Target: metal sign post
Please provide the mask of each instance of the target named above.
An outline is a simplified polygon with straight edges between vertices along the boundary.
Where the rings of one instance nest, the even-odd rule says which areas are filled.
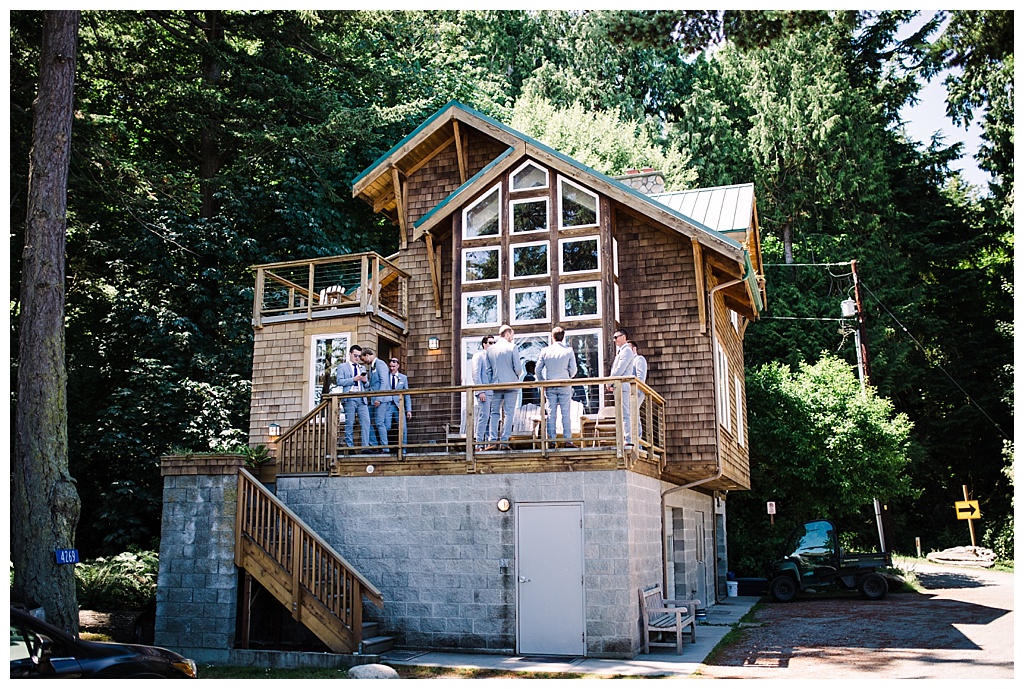
[[[976,519],[980,518],[980,509],[977,501],[969,499],[967,485],[963,485],[964,500],[955,502],[956,517],[960,520],[967,520],[970,529],[971,543],[972,548],[976,546],[976,540],[973,522]]]

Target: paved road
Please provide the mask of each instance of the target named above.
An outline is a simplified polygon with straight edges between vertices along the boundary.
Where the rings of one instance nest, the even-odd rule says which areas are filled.
[[[767,603],[756,613],[756,625],[745,631],[741,640],[701,668],[698,675],[710,678],[827,679],[937,679],[956,680],[1013,679],[1014,673],[1013,573],[919,563],[905,566],[915,572],[924,592],[892,594],[882,601],[867,601],[846,593],[828,598],[800,599],[788,604]]]

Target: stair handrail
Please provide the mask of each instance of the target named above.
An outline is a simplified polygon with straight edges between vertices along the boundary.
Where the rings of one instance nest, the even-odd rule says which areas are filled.
[[[242,538],[246,537],[259,546],[293,578],[293,596],[297,596],[299,585],[341,620],[345,620],[345,615],[339,613],[338,607],[319,592],[319,586],[303,574],[308,568],[302,566],[300,551],[301,543],[306,542],[313,544],[320,553],[327,556],[337,564],[344,574],[360,585],[350,601],[353,607],[360,606],[363,595],[379,608],[384,608],[383,594],[353,566],[304,522],[244,467],[238,469],[238,507],[236,517],[236,564],[241,566]],[[272,511],[277,511],[282,518],[278,530],[278,546],[274,547],[258,533],[258,518],[265,524],[278,524],[277,519],[273,518]],[[361,634],[361,629],[353,629],[354,633]],[[290,530],[287,523],[294,525]],[[355,616],[361,620],[361,613]]]

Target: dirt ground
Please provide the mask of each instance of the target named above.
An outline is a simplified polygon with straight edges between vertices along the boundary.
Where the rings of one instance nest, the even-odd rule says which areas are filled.
[[[768,602],[756,611],[754,624],[742,631],[739,641],[719,651],[701,667],[701,677],[726,679],[919,678],[951,679],[956,678],[984,679],[1013,678],[1013,573],[922,564],[911,566],[925,592],[892,593],[881,601],[867,601],[852,593],[838,593],[827,597],[803,598],[784,604]]]

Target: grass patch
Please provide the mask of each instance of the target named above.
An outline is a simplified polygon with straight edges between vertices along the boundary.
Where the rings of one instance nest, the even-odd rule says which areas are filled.
[[[716,664],[719,656],[723,653],[725,649],[741,641],[746,631],[742,625],[755,623],[757,612],[766,604],[765,598],[761,598],[742,616],[738,622],[734,623],[726,634],[712,650],[704,660],[704,664]],[[699,669],[695,674],[700,675]]]

